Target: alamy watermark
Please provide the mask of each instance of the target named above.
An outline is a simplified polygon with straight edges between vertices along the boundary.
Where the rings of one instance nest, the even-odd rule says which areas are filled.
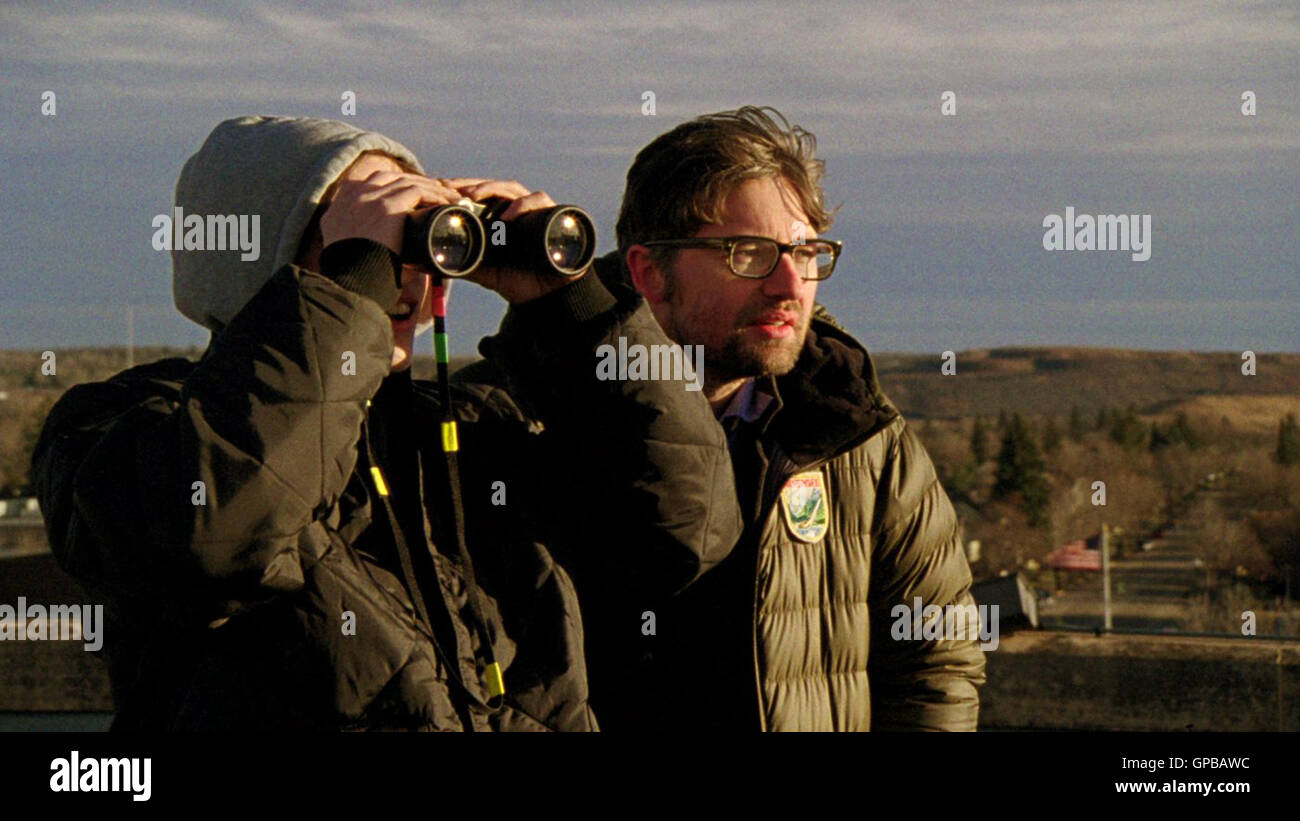
[[[240,250],[242,261],[256,261],[260,256],[260,215],[229,214],[215,215],[185,214],[183,208],[176,206],[171,214],[157,214],[150,223],[156,230],[152,238],[152,248],[160,251],[183,250],[211,251]]]
[[[0,641],[84,641],[84,650],[93,652],[102,648],[103,605],[28,605],[25,597],[20,596],[17,600],[17,607],[0,603]]]
[[[1062,250],[1071,251],[1111,250],[1130,251],[1132,261],[1146,261],[1151,257],[1152,229],[1152,218],[1150,214],[1102,214],[1095,216],[1084,214],[1076,215],[1074,207],[1068,206],[1063,216],[1052,213],[1045,216],[1041,226],[1046,229],[1042,240],[1043,248],[1050,251]]]
[[[897,604],[890,610],[894,621],[891,627],[891,637],[896,640],[940,640],[955,641],[979,638],[981,650],[995,651],[999,643],[999,605],[951,604],[942,607],[933,604],[922,606],[922,599],[915,596],[911,609],[905,604]]]
[[[67,758],[59,757],[51,761],[50,791],[55,792],[131,792],[133,801],[148,801],[151,796],[151,758],[81,758],[78,750],[72,750]]]
[[[681,346],[675,343],[646,345],[638,343],[629,345],[625,337],[619,337],[617,348],[609,343],[597,347],[596,377],[603,381],[660,381],[686,381],[686,391],[698,391],[702,390],[703,368],[703,346],[689,344]]]

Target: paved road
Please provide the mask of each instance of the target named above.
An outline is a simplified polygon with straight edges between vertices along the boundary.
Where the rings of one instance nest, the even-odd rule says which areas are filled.
[[[1206,575],[1189,546],[1195,531],[1186,523],[1180,522],[1161,538],[1154,541],[1149,550],[1131,558],[1112,560],[1111,565],[1112,589],[1112,622],[1117,629],[1188,631],[1195,599],[1203,591]],[[1103,603],[1101,573],[1091,572],[1084,581],[1076,571],[1065,583],[1067,590],[1040,604],[1040,619],[1046,625],[1081,627],[1097,627],[1103,623]]]
[[[1201,598],[1207,591],[1207,572],[1192,549],[1200,533],[1200,523],[1185,517],[1176,521],[1162,537],[1151,542],[1148,551],[1112,561],[1112,621],[1115,629],[1197,632],[1206,631],[1206,610]],[[1097,628],[1103,624],[1103,603],[1101,574],[1097,572],[1060,572],[1067,590],[1039,603],[1040,622],[1045,626]],[[1300,629],[1300,618],[1280,616],[1274,608],[1257,608],[1257,629],[1261,633],[1296,634]],[[1220,502],[1231,501],[1229,494],[1219,490],[1202,490]]]

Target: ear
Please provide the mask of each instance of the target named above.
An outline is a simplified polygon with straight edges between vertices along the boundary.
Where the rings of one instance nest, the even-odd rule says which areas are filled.
[[[625,262],[634,287],[651,304],[664,302],[667,291],[666,277],[654,260],[648,247],[639,244],[628,247],[625,256]]]

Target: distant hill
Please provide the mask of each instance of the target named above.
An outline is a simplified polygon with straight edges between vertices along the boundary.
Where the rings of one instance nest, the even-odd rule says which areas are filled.
[[[1067,415],[1074,405],[1090,419],[1103,407],[1125,408],[1132,404],[1143,415],[1169,415],[1181,411],[1216,422],[1227,416],[1231,424],[1263,431],[1276,428],[1278,418],[1286,412],[1300,413],[1300,354],[1259,354],[1254,377],[1242,375],[1240,353],[1159,352],[1121,349],[1055,347],[1010,347],[957,352],[955,376],[941,375],[939,355],[885,353],[873,356],[884,392],[913,419],[950,419],[997,415],[1002,409],[1027,415]],[[106,378],[129,365],[125,348],[56,349],[56,375],[41,374],[42,351],[0,351],[0,395],[10,420],[48,407],[68,386]],[[202,348],[144,347],[133,352],[137,364],[175,355],[198,359]],[[417,356],[413,372],[419,378],[432,378],[436,368],[430,355]],[[473,356],[452,357],[453,370],[478,359]]]
[[[940,355],[888,354],[873,355],[884,392],[908,415],[915,418],[960,418],[975,415],[996,417],[1001,409],[1026,415],[1067,415],[1074,405],[1090,419],[1101,407],[1125,408],[1131,404],[1142,414],[1173,414],[1180,410],[1217,421],[1224,415],[1235,425],[1248,422],[1276,429],[1278,417],[1288,410],[1300,414],[1300,354],[1258,354],[1255,376],[1243,376],[1241,353],[1162,352],[1118,349],[1053,347],[966,350],[956,353],[956,375],[942,376]]]
[[[77,384],[103,380],[129,367],[131,363],[126,348],[70,348],[53,350],[53,374],[41,368],[48,360],[40,350],[20,350],[0,351],[0,497],[30,494],[27,473],[33,449],[50,407],[69,388]],[[201,347],[136,347],[133,360],[137,365],[172,357],[181,357],[196,360],[204,353]],[[432,355],[416,356],[415,376],[429,379],[436,371]],[[452,369],[474,361],[475,357],[452,357]]]
[[[67,388],[83,382],[103,380],[129,367],[172,357],[181,357],[196,360],[204,353],[201,347],[180,347],[149,346],[135,348],[132,360],[124,347],[102,348],[54,348],[54,375],[42,373],[43,351],[31,350],[0,350],[0,391],[14,392],[26,389],[42,392],[60,393]],[[416,355],[414,366],[416,377],[431,378],[436,366],[432,355]],[[453,370],[478,359],[477,356],[452,356],[451,365]]]

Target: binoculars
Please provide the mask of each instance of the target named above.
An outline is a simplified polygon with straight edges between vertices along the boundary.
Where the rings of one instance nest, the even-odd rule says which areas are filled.
[[[571,205],[561,205],[528,213],[506,222],[497,222],[512,201],[494,196],[480,203],[465,198],[456,204],[418,209],[407,216],[404,228],[401,258],[403,263],[421,266],[453,278],[469,275],[482,264],[523,268],[566,277],[576,276],[586,270],[594,256],[596,240],[594,225],[589,215],[581,208]]]

